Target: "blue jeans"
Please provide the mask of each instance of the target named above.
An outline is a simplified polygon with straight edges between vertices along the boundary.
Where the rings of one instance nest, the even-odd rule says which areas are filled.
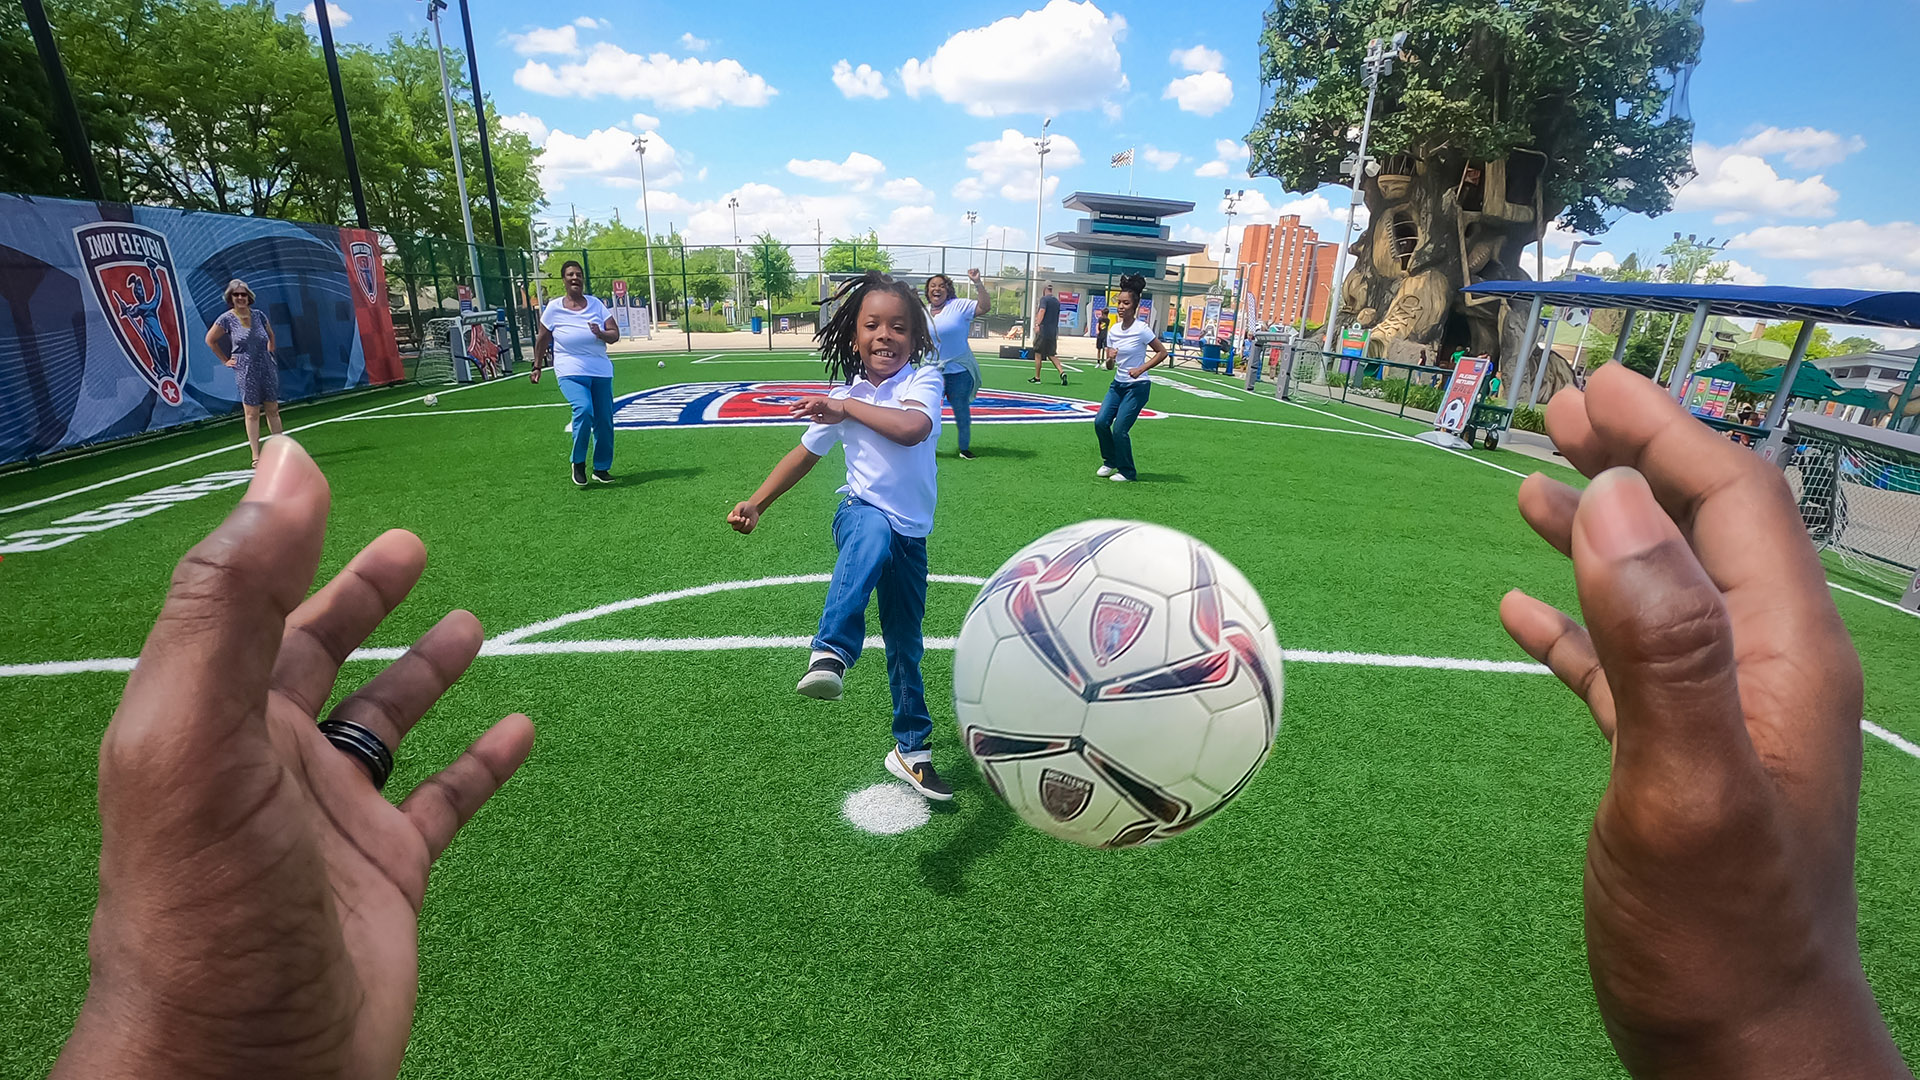
[[[812,649],[834,652],[851,668],[860,655],[865,639],[865,611],[876,590],[894,713],[892,732],[902,754],[910,760],[925,759],[932,729],[920,667],[923,650],[922,626],[927,590],[927,550],[925,537],[907,537],[894,532],[884,512],[850,495],[843,500],[834,518],[834,534],[839,553]]]
[[[1103,462],[1131,481],[1137,477],[1129,432],[1148,400],[1151,382],[1142,380],[1124,385],[1116,381],[1110,385],[1095,419],[1095,429]]]
[[[612,377],[566,376],[558,379],[563,394],[572,407],[573,443],[571,460],[578,465],[587,462],[590,436],[593,446],[593,470],[609,470],[613,459],[613,422]]]
[[[958,437],[958,446],[961,451],[970,449],[970,404],[977,387],[970,372],[963,370],[943,373],[946,400],[952,409]]]

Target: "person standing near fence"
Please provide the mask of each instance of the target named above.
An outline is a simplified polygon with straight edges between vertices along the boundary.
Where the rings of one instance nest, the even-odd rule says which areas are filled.
[[[206,335],[206,343],[224,365],[235,370],[251,455],[251,467],[257,466],[261,456],[260,424],[263,411],[272,435],[282,435],[283,427],[278,407],[279,384],[274,331],[265,313],[253,308],[254,296],[249,286],[236,277],[230,281],[225,294],[230,309],[216,319]]]
[[[1048,282],[1044,287],[1044,294],[1036,310],[1032,350],[1035,366],[1035,375],[1028,381],[1039,384],[1043,363],[1051,362],[1063,385],[1068,385],[1065,373],[1057,357],[1060,305],[1052,284]]]
[[[590,443],[592,451],[592,479],[602,483],[612,483],[613,433],[612,368],[607,346],[620,340],[618,325],[601,300],[585,293],[583,266],[570,259],[562,265],[563,295],[550,301],[542,311],[530,381],[538,383],[543,365],[550,359],[564,396],[573,408],[572,481],[578,487],[588,486],[587,460]]]
[[[970,448],[970,405],[981,384],[981,373],[969,343],[970,329],[978,309],[978,301],[956,297],[952,279],[943,273],[937,273],[927,280],[925,288],[938,364],[944,381],[946,401],[952,410],[958,437],[958,457],[969,460],[976,458]],[[969,278],[978,296],[986,295],[980,269],[969,270]]]
[[[1129,432],[1149,398],[1151,383],[1147,373],[1167,358],[1167,347],[1156,337],[1148,320],[1136,318],[1145,283],[1144,275],[1123,276],[1118,293],[1119,321],[1108,329],[1105,363],[1116,372],[1095,419],[1096,434],[1103,462],[1095,475],[1118,482],[1129,482],[1138,479]]]

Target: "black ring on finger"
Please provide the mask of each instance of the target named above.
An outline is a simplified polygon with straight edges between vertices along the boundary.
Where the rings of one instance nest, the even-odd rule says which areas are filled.
[[[391,751],[375,733],[363,725],[347,720],[329,719],[318,724],[319,730],[335,748],[354,758],[366,767],[377,790],[382,790],[393,769],[393,759]]]

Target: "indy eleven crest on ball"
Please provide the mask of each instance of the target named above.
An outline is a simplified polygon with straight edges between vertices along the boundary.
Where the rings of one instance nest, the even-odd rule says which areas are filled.
[[[1052,835],[1093,847],[1125,847],[1162,840],[1199,825],[1246,787],[1272,748],[1282,706],[1282,654],[1264,605],[1246,577],[1210,547],[1174,529],[1139,522],[1091,521],[1056,530],[1015,554],[985,585],[966,617],[954,657],[956,710],[963,744],[991,786],[1025,821]]]

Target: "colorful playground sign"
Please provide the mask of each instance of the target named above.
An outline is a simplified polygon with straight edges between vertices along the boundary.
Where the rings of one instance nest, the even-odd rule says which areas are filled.
[[[1690,378],[1685,398],[1688,409],[1696,416],[1722,418],[1726,415],[1734,383],[1728,380],[1695,378]]]
[[[1491,360],[1487,358],[1463,358],[1456,365],[1440,407],[1437,427],[1457,436],[1464,428],[1471,414],[1481,386],[1491,366]]]

